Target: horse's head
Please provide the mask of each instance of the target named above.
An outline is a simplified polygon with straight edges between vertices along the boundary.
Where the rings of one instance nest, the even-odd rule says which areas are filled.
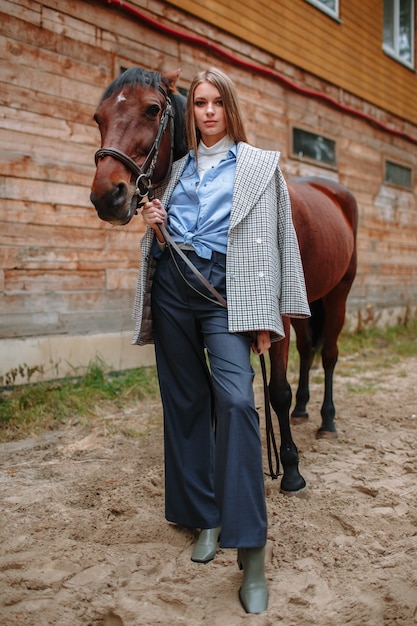
[[[92,185],[90,198],[100,218],[113,224],[127,224],[136,212],[137,204],[136,188],[138,176],[144,174],[140,181],[139,187],[144,188],[148,182],[154,185],[160,183],[168,175],[171,162],[186,154],[187,148],[184,119],[186,98],[175,92],[175,87],[180,71],[163,73],[147,71],[141,68],[132,68],[123,73],[113,81],[105,91],[95,113],[94,118],[99,128],[101,136],[101,148],[96,155],[96,172]],[[157,145],[155,150],[155,142],[159,132],[163,132]]]

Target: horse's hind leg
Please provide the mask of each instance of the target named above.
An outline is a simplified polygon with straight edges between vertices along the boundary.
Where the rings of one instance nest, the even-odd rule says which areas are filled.
[[[342,281],[332,292],[323,298],[324,309],[327,314],[325,317],[325,327],[322,350],[322,363],[324,371],[324,395],[321,410],[322,423],[317,432],[317,438],[322,438],[333,439],[337,438],[337,431],[335,423],[336,410],[333,399],[333,384],[334,372],[338,357],[338,338],[343,327],[345,319],[346,301],[350,286],[347,282]]]
[[[299,372],[299,378],[296,396],[295,406],[291,414],[291,424],[298,424],[308,421],[309,414],[307,410],[307,405],[310,398],[309,383],[309,376],[314,356],[312,329],[310,323],[310,319],[295,319],[291,321],[296,334],[296,344],[300,359]]]
[[[299,457],[297,448],[292,438],[290,426],[290,419],[289,415],[291,406],[292,398],[291,388],[288,382],[286,373],[288,360],[289,338],[290,327],[288,318],[285,323],[286,338],[281,341],[272,343],[269,353],[270,357],[271,371],[269,388],[271,404],[278,417],[281,438],[280,455],[283,472],[283,477],[281,481],[281,491],[288,493],[295,493],[305,489],[306,483],[299,471]]]

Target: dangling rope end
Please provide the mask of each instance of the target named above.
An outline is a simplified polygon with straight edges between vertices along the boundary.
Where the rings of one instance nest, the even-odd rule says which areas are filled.
[[[266,431],[267,449],[269,470],[269,474],[272,480],[277,480],[280,474],[278,469],[280,468],[279,461],[279,455],[274,433],[271,414],[270,398],[267,377],[264,354],[259,355],[263,380],[264,393],[265,415]],[[272,450],[273,448],[275,459],[275,468],[274,470],[272,459]]]

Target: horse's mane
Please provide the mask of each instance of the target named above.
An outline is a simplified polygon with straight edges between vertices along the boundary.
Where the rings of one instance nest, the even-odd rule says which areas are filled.
[[[187,137],[186,136],[185,119],[186,97],[178,93],[172,93],[170,96],[173,104],[174,114],[174,139],[173,160],[175,161],[185,155],[188,151]]]
[[[168,82],[163,80],[160,72],[147,70],[140,67],[134,67],[126,70],[116,77],[103,93],[101,100],[102,102],[127,85],[132,86],[138,85],[142,87],[147,87],[157,89],[162,85],[168,93],[173,105],[174,115],[174,144],[173,159],[177,160],[186,154],[188,150],[185,126],[185,117],[186,97],[176,92],[172,91]]]
[[[135,67],[126,70],[119,74],[105,90],[102,96],[101,101],[105,100],[122,88],[127,85],[139,85],[144,87],[148,86],[157,89],[161,82],[161,76],[160,72],[149,71],[143,68]]]

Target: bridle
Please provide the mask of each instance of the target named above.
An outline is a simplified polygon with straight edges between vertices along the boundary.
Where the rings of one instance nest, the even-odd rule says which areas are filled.
[[[154,143],[143,164],[139,166],[134,160],[118,148],[106,147],[99,149],[95,154],[95,162],[97,167],[98,160],[106,156],[110,156],[122,162],[136,176],[135,189],[132,199],[136,197],[136,208],[141,207],[141,201],[146,197],[152,201],[153,195],[152,177],[158,160],[160,144],[169,123],[170,125],[171,151],[168,175],[172,164],[174,145],[174,115],[171,100],[165,90],[159,84],[158,89],[164,95],[166,104],[162,114]],[[265,408],[266,430],[268,461],[271,479],[277,479],[279,475],[279,456],[272,423],[269,394],[264,356],[261,354],[260,358],[263,380]],[[180,271],[173,255],[173,249],[177,253],[203,284],[215,297],[218,304],[223,307],[227,308],[227,302],[197,269],[174,241],[162,223],[159,227],[171,254],[179,271]],[[275,457],[275,469],[272,460],[272,450]]]
[[[152,197],[152,179],[159,155],[159,150],[162,138],[169,124],[170,128],[171,149],[168,173],[171,169],[174,145],[174,114],[171,99],[160,84],[158,88],[165,98],[165,107],[162,113],[157,133],[153,145],[141,167],[130,157],[122,151],[117,148],[111,147],[104,147],[99,149],[95,154],[95,163],[97,167],[98,160],[106,156],[110,156],[123,163],[136,176],[135,189],[133,196],[137,198],[137,205],[139,205],[140,201],[147,196],[150,200]]]

